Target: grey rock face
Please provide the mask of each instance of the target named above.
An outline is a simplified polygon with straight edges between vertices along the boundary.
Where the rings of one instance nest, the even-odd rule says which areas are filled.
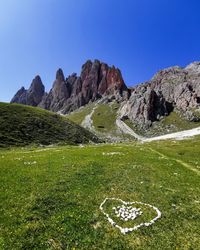
[[[106,95],[112,96],[116,99],[125,99],[128,95],[124,94],[129,92],[124,82],[120,70],[113,67],[111,68],[106,64],[102,63],[96,59],[94,62],[88,60],[82,67],[81,73],[79,77],[74,73],[65,79],[64,80],[64,75],[61,69],[58,70],[56,74],[56,79],[53,84],[53,86],[49,93],[43,97],[42,101],[39,105],[40,107],[54,111],[59,111],[65,114],[78,108],[90,102],[92,102]]]
[[[45,89],[40,77],[41,76],[36,76],[33,80],[30,87],[27,92],[27,105],[33,106],[37,106],[41,101],[45,91]]]
[[[22,88],[17,91],[17,92],[11,100],[11,103],[15,103],[24,104],[26,105],[27,103],[27,91],[23,86]]]
[[[120,70],[114,67],[110,67],[106,64],[96,60],[93,62],[89,60],[82,66],[81,73],[79,77],[74,73],[65,79],[62,69],[58,69],[56,73],[56,79],[53,84],[52,88],[49,93],[44,93],[44,87],[39,76],[34,79],[28,91],[23,88],[18,91],[11,101],[14,102],[21,103],[34,106],[38,106],[42,108],[57,112],[67,113],[76,109],[90,102],[92,102],[104,96],[111,96],[118,101],[129,98],[129,92],[123,80]]]
[[[58,70],[56,73],[56,79],[53,84],[53,86],[49,93],[48,94],[44,96],[40,104],[39,103],[39,107],[50,110],[56,112],[62,109],[63,106],[66,100],[69,98],[70,94],[70,87],[65,80],[64,75],[62,69],[58,69]]]
[[[168,68],[160,71],[149,81],[130,89],[127,88],[122,77],[120,70],[114,67],[110,67],[106,64],[96,60],[93,62],[89,60],[82,66],[80,77],[74,73],[66,78],[63,73],[62,69],[58,69],[56,73],[56,78],[49,93],[45,93],[43,84],[39,76],[36,76],[28,90],[21,88],[16,94],[11,101],[34,106],[38,106],[42,108],[66,114],[88,103],[101,98],[104,102],[112,100],[116,100],[122,104],[119,113],[121,117],[127,117],[134,122],[146,128],[151,126],[152,122],[156,121],[167,115],[175,109],[182,113],[189,121],[195,121],[198,119],[195,115],[195,111],[200,107],[200,62],[195,62],[183,68],[177,66]]]
[[[135,122],[141,126],[146,127],[150,126],[152,122],[160,119],[160,117],[167,115],[174,109],[178,110],[189,120],[196,120],[196,117],[194,115],[194,111],[200,107],[200,62],[195,62],[186,67],[187,68],[173,67],[159,71],[152,79],[152,80],[136,87],[132,92],[131,96],[128,101],[122,106],[121,111],[121,116],[127,116],[134,122]]]
[[[38,105],[41,101],[44,95],[45,91],[45,89],[40,77],[41,76],[36,76],[33,80],[29,89],[27,90],[23,87],[17,92],[13,98],[12,97],[11,103],[18,103],[33,106],[38,106]]]
[[[200,95],[200,63],[195,62],[191,64],[185,68],[180,68],[176,67],[167,69],[159,72],[152,80],[150,84],[151,84],[155,91],[161,91],[166,101],[172,104],[176,108],[184,112],[190,109],[198,108],[200,103],[199,99]]]
[[[147,85],[142,86],[142,85],[138,87],[137,87],[133,93],[132,91],[132,93],[129,100],[122,106],[121,111],[121,117],[126,116],[128,116],[130,120],[131,120],[143,126],[143,125],[149,127],[153,121],[159,120],[161,116],[168,115],[169,112],[167,108],[165,100],[163,97],[162,93],[158,92],[158,93],[149,86]]]

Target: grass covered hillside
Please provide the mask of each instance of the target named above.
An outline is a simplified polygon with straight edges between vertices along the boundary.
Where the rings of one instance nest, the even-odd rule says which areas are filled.
[[[113,102],[108,104],[104,104],[92,103],[73,112],[67,115],[67,118],[76,123],[80,125],[83,124],[85,117],[91,113],[92,111],[91,119],[92,123],[91,124],[92,128],[97,134],[100,133],[104,134],[109,134],[115,136],[120,136],[120,134],[116,127],[117,111],[118,113],[119,104],[115,102]]]
[[[14,146],[33,144],[42,144],[46,145],[59,142],[68,144],[85,143],[90,142],[88,141],[98,142],[98,138],[90,132],[81,127],[65,118],[57,114],[44,110],[37,108],[16,104],[0,103],[0,147],[13,145]]]
[[[100,138],[108,142],[116,142],[133,141],[136,137],[125,130],[121,129],[116,122],[119,117],[119,110],[120,106],[117,102],[113,102],[109,103],[91,103],[65,116],[68,118],[68,119],[86,128],[95,134]],[[123,122],[134,132],[139,136],[148,137],[154,137],[167,134],[178,132],[195,128],[200,126],[200,121],[188,121],[178,110],[171,112],[168,116],[164,116],[160,121],[153,122],[151,126],[147,129],[140,126],[126,117],[127,118],[123,118]],[[196,116],[199,114],[197,112]]]
[[[41,250],[52,249],[101,250],[133,249],[142,250],[198,250],[200,245],[200,184],[200,159],[199,155],[200,137],[183,141],[163,141],[151,143],[108,144],[86,145],[82,147],[66,146],[57,146],[49,148],[22,148],[0,149],[0,156],[0,249],[5,250],[36,249]],[[144,226],[129,234],[123,235],[119,229],[111,225],[106,217],[101,211],[100,206],[104,199],[115,197],[129,202],[136,201],[150,204],[158,208],[162,215],[153,225],[146,227]],[[131,227],[142,222],[147,222],[156,216],[155,210],[140,205],[136,206],[142,210],[142,214],[132,221],[123,221],[117,217],[112,208],[122,204],[113,201],[109,201],[104,204],[104,209],[117,224],[123,227]]]
[[[116,120],[118,116],[118,110],[120,105],[117,102],[113,101],[114,102],[106,103],[92,103],[85,106],[67,115],[66,117],[70,120],[86,128],[95,134],[100,138],[108,142],[125,141],[133,141],[135,137],[131,137],[131,136],[124,133],[118,128],[116,124]],[[90,117],[88,122],[88,116]]]

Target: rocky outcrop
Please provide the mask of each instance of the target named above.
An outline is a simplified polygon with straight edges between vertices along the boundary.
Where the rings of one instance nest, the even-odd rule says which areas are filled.
[[[45,91],[45,89],[40,77],[41,76],[36,76],[33,80],[29,89],[27,90],[23,87],[17,92],[13,98],[12,97],[11,103],[18,103],[33,106],[38,106],[42,99],[44,95]]]
[[[53,86],[49,93],[49,94],[44,95],[44,96],[39,106],[40,107],[56,112],[62,109],[65,102],[69,97],[70,95],[70,86],[65,81],[64,75],[62,69],[58,69],[58,70],[56,73],[56,79],[53,84]]]
[[[150,86],[146,85],[144,86],[140,86],[134,90],[134,91],[130,97],[129,101],[122,105],[121,112],[120,110],[121,115],[121,119],[122,118],[126,116],[131,120],[136,123],[140,124],[143,126],[150,126],[153,121],[160,119],[161,116],[168,115],[169,111],[167,109],[166,103],[164,97],[163,99],[162,93],[158,93],[150,87]]]
[[[155,121],[162,119],[162,117],[167,115],[174,110],[178,111],[190,121],[197,121],[200,116],[196,116],[196,111],[200,106],[200,62],[195,62],[183,68],[177,66],[168,68],[160,71],[149,81],[130,89],[126,87],[121,73],[119,69],[101,62],[98,60],[93,61],[88,60],[82,67],[80,76],[74,73],[66,78],[60,68],[56,73],[56,78],[49,93],[45,93],[43,84],[39,76],[36,77],[28,90],[21,88],[14,97],[11,102],[15,102],[34,106],[38,106],[42,108],[65,114],[75,110],[82,106],[95,101],[101,98],[104,101],[116,100],[122,104],[119,113],[121,118],[127,117],[132,121],[140,126],[147,128]]]
[[[17,103],[26,105],[27,103],[27,90],[23,87],[20,88],[22,89],[19,89],[12,99],[11,102],[12,103]]]
[[[45,93],[37,86],[35,86],[36,79],[38,79],[38,77],[35,78],[29,90],[21,89],[17,93],[11,102],[23,103],[29,105],[36,106],[56,112],[67,113],[76,109],[88,103],[96,100],[103,97],[115,99],[119,101],[128,97],[128,90],[123,80],[120,70],[114,67],[110,67],[106,64],[96,60],[93,62],[89,60],[82,66],[82,68],[80,76],[78,76],[74,73],[65,79],[62,69],[58,69],[56,73],[56,78],[53,84],[52,88],[49,93]]]
[[[155,75],[150,84],[156,91],[161,91],[166,101],[170,103],[175,107],[185,112],[186,111],[193,108],[197,108],[199,106],[200,102],[199,98],[200,94],[200,63],[196,62],[186,67],[187,68],[174,67],[163,70],[159,72]]]
[[[121,117],[129,117],[129,119],[143,127],[147,127],[151,125],[154,121],[159,120],[164,116],[168,114],[175,109],[181,113],[186,118],[191,121],[197,121],[199,118],[195,115],[196,111],[200,106],[200,62],[195,62],[184,68],[176,67],[168,68],[160,71],[153,77],[151,81],[145,83],[134,88],[128,102],[124,103],[120,111]]]

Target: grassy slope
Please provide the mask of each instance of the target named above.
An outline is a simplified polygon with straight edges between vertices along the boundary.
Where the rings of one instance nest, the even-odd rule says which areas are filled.
[[[92,117],[93,123],[93,125],[96,131],[103,133],[107,133],[107,132],[111,133],[115,130],[117,129],[115,124],[117,113],[118,107],[119,109],[119,104],[115,103],[111,103],[113,104],[97,104],[97,106]],[[67,118],[76,123],[80,125],[84,119],[86,115],[90,114],[95,104],[94,103],[86,106],[78,110],[71,113],[72,114],[67,115]]]
[[[117,112],[119,107],[119,104],[115,102],[107,104],[98,104],[92,116],[93,124],[93,128],[94,128],[97,135],[102,138],[109,141],[110,140],[132,140],[134,139],[130,136],[122,133],[118,129],[116,125]],[[68,115],[67,114],[67,118],[80,125],[84,119],[86,115],[90,114],[94,106],[94,104],[90,104],[86,106]],[[112,138],[114,139],[109,139]]]
[[[200,221],[199,217],[200,211],[200,188],[199,184],[200,176],[195,172],[176,161],[180,159],[200,172],[200,159],[199,155],[200,137],[190,140],[173,142],[169,141],[144,144],[126,144],[110,145],[88,146],[81,148],[70,146],[45,149],[22,149],[0,150],[0,201],[0,249],[94,249],[143,249],[148,250],[185,249],[199,249],[200,243]],[[117,197],[127,201],[140,201],[152,204],[159,208],[163,217],[152,226],[147,228],[142,228],[128,235],[123,235],[109,224],[99,209],[99,205],[107,197]],[[115,155],[108,155],[113,152],[119,152]]]
[[[105,104],[99,104],[94,113],[92,117],[93,121],[93,125],[96,131],[98,131],[104,133],[116,133],[117,128],[115,122],[116,124],[117,113],[119,106],[119,104],[115,103],[109,104],[111,105]]]
[[[79,125],[81,125],[81,124],[83,121],[86,115],[90,114],[95,104],[94,103],[90,103],[92,104],[89,104],[73,112],[68,115],[67,116],[68,119]]]
[[[90,140],[97,142],[97,138],[89,132],[63,117],[54,113],[40,109],[16,104],[12,104],[0,103],[0,146],[17,145],[26,145],[31,143],[42,144],[47,144],[56,143],[60,142],[73,144],[74,143],[84,143]]]
[[[144,130],[140,129],[137,125],[133,123],[128,119],[123,121],[137,133],[144,136],[150,137],[167,134],[167,133],[171,133],[194,128],[200,126],[200,122],[190,122],[183,118],[177,112],[173,112],[168,116],[164,117],[160,122],[154,122],[152,126],[148,130]],[[98,104],[92,117],[93,121],[93,126],[98,135],[103,138],[109,135],[112,137],[118,137],[125,140],[130,139],[128,140],[133,140],[133,137],[120,133],[116,126],[116,123],[115,123],[119,106],[116,102],[111,104]],[[67,118],[80,125],[84,119],[86,115],[88,115],[92,110],[95,104],[94,103],[86,106],[68,115]]]

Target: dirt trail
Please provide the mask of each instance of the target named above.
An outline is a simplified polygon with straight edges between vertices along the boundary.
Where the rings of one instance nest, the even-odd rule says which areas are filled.
[[[171,158],[165,155],[154,149],[150,148],[149,148],[151,151],[166,159],[172,160],[183,166],[188,169],[194,172],[199,176],[200,176],[200,171],[189,164],[179,159],[173,158]]]
[[[198,127],[193,129],[187,130],[186,130],[178,132],[168,134],[155,137],[151,138],[145,138],[144,142],[149,142],[159,140],[173,139],[180,140],[185,138],[190,137],[197,135],[199,135],[200,133],[200,127]]]
[[[85,128],[93,131],[94,130],[92,116],[94,114],[95,110],[97,107],[97,105],[95,105],[90,113],[91,114],[86,115],[84,119],[81,124],[81,126]]]
[[[168,134],[154,137],[151,138],[143,137],[137,134],[127,125],[119,118],[117,118],[116,123],[116,124],[124,133],[129,134],[136,138],[137,139],[142,142],[148,142],[160,140],[174,139],[179,140],[190,137],[197,135],[200,135],[200,127],[194,128],[195,129],[186,130],[178,132]]]
[[[137,134],[125,123],[120,119],[118,117],[116,120],[116,124],[117,126],[123,133],[128,134],[139,140],[139,141],[143,141],[145,138]]]

